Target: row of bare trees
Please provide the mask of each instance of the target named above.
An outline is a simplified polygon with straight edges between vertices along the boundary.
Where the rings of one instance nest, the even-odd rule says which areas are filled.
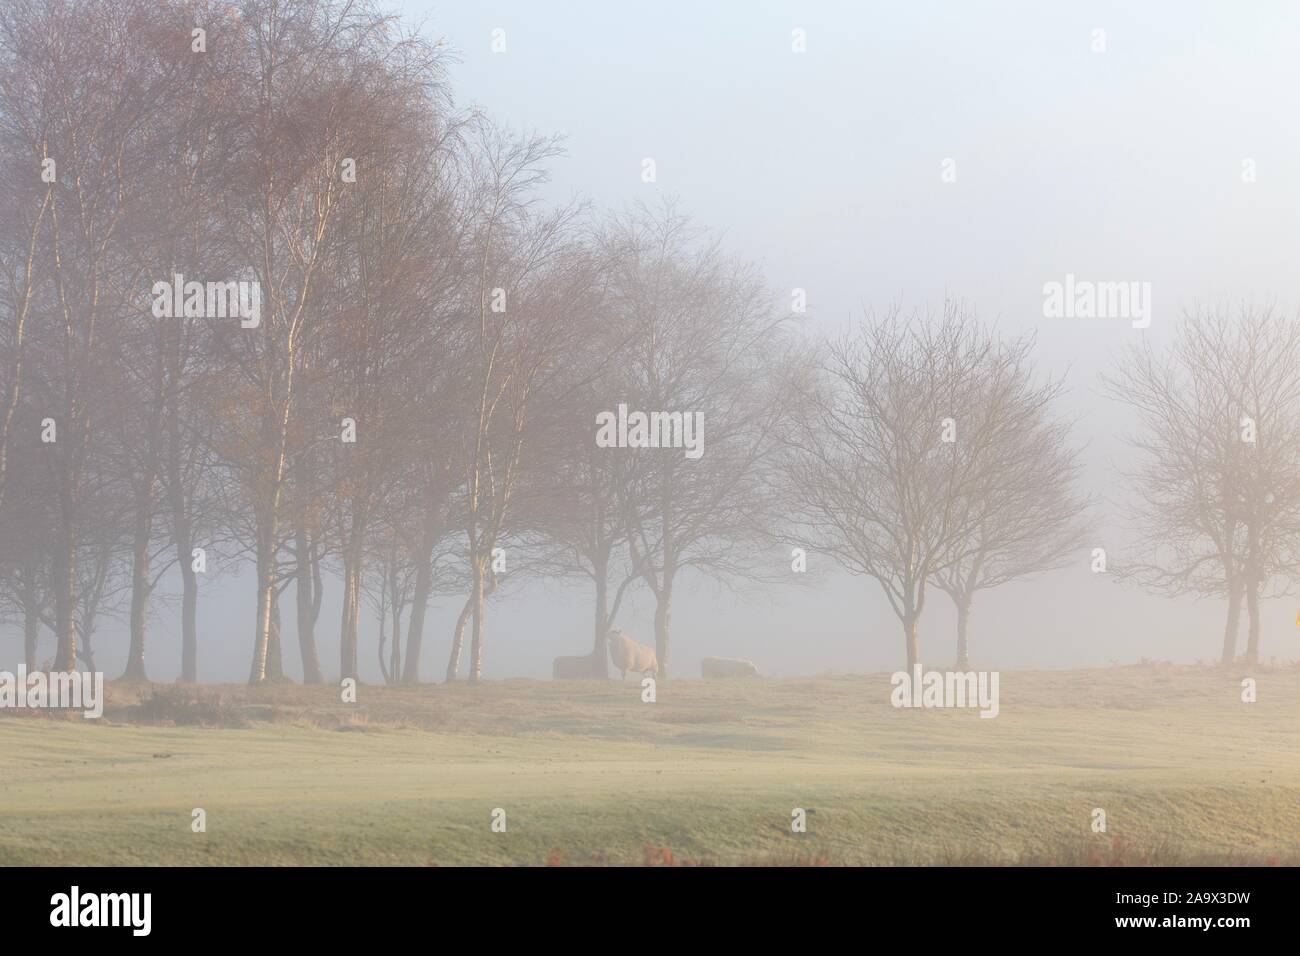
[[[754,266],[736,260],[671,205],[606,216],[540,199],[557,141],[512,133],[453,105],[444,52],[363,0],[120,0],[11,0],[0,14],[0,262],[0,603],[22,627],[28,668],[39,667],[41,634],[53,634],[52,667],[94,666],[95,625],[111,613],[128,621],[127,678],[146,679],[152,612],[164,578],[180,582],[182,680],[200,675],[200,588],[227,568],[249,567],[258,595],[249,651],[252,684],[284,677],[283,602],[290,587],[303,680],[324,680],[316,637],[326,585],[342,587],[338,675],[357,676],[365,606],[379,626],[373,646],[387,682],[418,681],[429,605],[441,594],[461,602],[444,675],[482,678],[490,601],[533,575],[579,577],[592,585],[592,674],[606,674],[606,639],[634,587],[650,592],[661,675],[669,670],[673,599],[693,574],[733,583],[791,581],[772,549],[794,541],[878,582],[902,627],[909,666],[920,662],[917,625],[933,587],[957,607],[957,666],[968,667],[968,624],[975,593],[1073,560],[1087,501],[1077,490],[1080,453],[1056,408],[1063,384],[1034,375],[1030,339],[1005,340],[956,302],[938,316],[871,315],[838,342],[810,345],[777,307]],[[1239,604],[1251,608],[1250,655],[1258,653],[1258,601],[1293,568],[1298,485],[1283,437],[1297,425],[1296,338],[1285,321],[1255,314],[1194,320],[1170,359],[1137,352],[1109,386],[1142,413],[1144,545],[1153,556],[1124,575],[1156,588],[1227,595],[1232,650]],[[700,421],[705,451],[599,447],[592,422],[620,405]],[[1239,418],[1251,418],[1261,437],[1248,448],[1234,438]]]
[[[453,107],[442,52],[369,4],[347,0],[215,3],[22,0],[0,13],[0,100],[6,217],[21,227],[5,237],[5,406],[0,464],[5,595],[24,624],[31,667],[43,627],[55,633],[54,667],[93,661],[93,621],[111,610],[130,620],[126,678],[146,678],[150,611],[159,581],[175,569],[182,584],[182,680],[198,678],[200,581],[245,560],[254,570],[257,598],[249,667],[253,684],[283,676],[282,597],[292,585],[303,679],[322,680],[315,635],[327,579],[342,583],[339,674],[357,675],[362,608],[369,600],[381,617],[380,664],[390,682],[417,680],[428,604],[435,593],[464,593],[446,676],[482,676],[488,598],[532,564],[596,578],[594,668],[604,670],[604,640],[632,580],[655,592],[660,659],[668,664],[671,597],[684,570],[742,575],[771,517],[772,419],[783,414],[779,379],[788,372],[782,325],[751,268],[731,261],[671,207],[601,219],[579,204],[553,208],[538,200],[556,142],[509,132]],[[710,455],[701,463],[592,447],[593,414],[617,400],[640,408],[689,410],[708,422]],[[175,280],[178,309],[154,290]],[[515,558],[507,575],[495,559],[508,543]],[[211,284],[220,284],[229,307],[215,309]],[[752,491],[743,509],[728,494]],[[608,600],[615,564],[623,576]]]

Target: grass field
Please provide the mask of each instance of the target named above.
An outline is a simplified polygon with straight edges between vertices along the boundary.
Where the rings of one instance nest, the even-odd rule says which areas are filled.
[[[0,719],[0,864],[497,864],[785,863],[872,864],[979,863],[1134,864],[1300,863],[1300,669],[1256,670],[1260,700],[1242,704],[1239,672],[1208,668],[1118,667],[1074,672],[1003,672],[1000,717],[980,720],[975,711],[894,710],[887,676],[663,683],[654,704],[641,703],[638,683],[512,681],[399,690],[362,685],[357,705],[343,704],[332,687],[204,688],[195,698],[165,686],[112,686],[104,718],[7,712]],[[808,833],[791,833],[791,811],[808,809]],[[1095,806],[1107,811],[1107,834],[1089,829]],[[206,810],[206,833],[191,833],[191,810]],[[506,812],[506,833],[490,830],[494,807]]]

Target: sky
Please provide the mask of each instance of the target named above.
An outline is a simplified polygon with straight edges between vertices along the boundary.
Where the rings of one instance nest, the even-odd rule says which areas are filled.
[[[1087,444],[1085,486],[1100,499],[1078,560],[1063,570],[977,595],[971,625],[973,666],[1012,669],[1216,659],[1222,638],[1223,602],[1147,596],[1090,571],[1092,547],[1122,552],[1126,415],[1099,391],[1098,374],[1138,335],[1166,344],[1183,309],[1248,300],[1298,314],[1300,302],[1300,61],[1300,4],[1286,2],[1004,3],[546,2],[403,2],[388,5],[457,55],[450,76],[458,105],[478,107],[515,130],[563,134],[566,154],[554,163],[549,199],[586,198],[601,210],[671,196],[738,255],[759,263],[778,301],[807,290],[806,334],[834,335],[872,308],[940,308],[946,296],[962,299],[1008,334],[1035,333],[1038,367],[1067,381],[1061,412],[1078,417],[1077,440]],[[692,581],[673,609],[674,671],[693,676],[705,655],[748,657],[768,674],[862,673],[899,667],[902,635],[874,581],[843,575],[812,544],[805,586],[734,593]],[[485,677],[548,676],[552,657],[590,649],[590,590],[546,582],[495,599],[489,613]],[[230,568],[201,593],[200,678],[245,680],[251,651],[254,598],[251,574]],[[1071,274],[1089,280],[1150,282],[1153,308],[1151,328],[1135,330],[1127,319],[1044,318],[1043,285]],[[1266,604],[1262,658],[1300,658],[1299,597]],[[952,663],[954,617],[944,595],[935,593],[921,626],[922,658],[939,666]],[[168,679],[180,671],[176,607],[156,607],[148,662],[154,677]],[[460,597],[440,598],[427,625],[423,679],[441,679]],[[112,675],[126,658],[125,624],[106,621],[96,639],[101,666]],[[653,643],[653,601],[642,590],[618,624],[643,643]],[[322,662],[337,675],[337,593],[329,594],[318,630]],[[362,678],[378,679],[373,615],[362,624]],[[10,627],[0,637],[0,664],[12,669],[21,658],[21,633]],[[286,671],[300,676],[291,609],[285,608]],[[645,158],[655,160],[656,182],[641,179]],[[794,30],[804,30],[806,52],[791,50]]]

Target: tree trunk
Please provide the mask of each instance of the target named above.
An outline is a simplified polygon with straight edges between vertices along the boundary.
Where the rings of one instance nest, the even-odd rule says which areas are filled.
[[[136,512],[132,543],[132,574],[130,616],[130,637],[128,655],[123,680],[147,680],[144,657],[145,649],[149,592],[149,543],[151,534],[152,516],[150,509],[151,494],[137,495]]]
[[[311,552],[313,547],[304,531],[298,530],[296,534],[295,545],[297,556],[297,564],[295,576],[296,610],[297,625],[304,684],[320,684],[323,680],[314,636],[315,610]]]
[[[402,683],[416,685],[419,680],[419,667],[427,608],[432,591],[433,550],[447,526],[448,502],[438,485],[427,502],[419,553],[415,557],[417,564],[411,615],[407,627],[405,660],[402,672]]]
[[[907,668],[909,675],[914,673],[915,667],[920,663],[919,658],[918,627],[919,614],[907,613],[902,621],[906,644]]]
[[[467,600],[459,615],[455,626],[450,654],[445,677],[446,682],[455,681],[458,677],[459,666],[463,648],[464,632],[473,608],[473,595]]]
[[[273,594],[275,587],[275,552],[276,529],[273,519],[267,519],[258,530],[257,556],[258,596],[256,614],[254,655],[250,671],[250,684],[256,685],[265,681],[271,618]],[[268,529],[265,524],[272,525]]]
[[[350,678],[357,679],[358,636],[361,562],[358,554],[359,548],[354,547],[351,554],[345,556],[344,579],[345,595],[341,628],[340,651],[340,679]]]
[[[390,684],[399,684],[401,680],[401,668],[402,664],[401,649],[402,645],[401,636],[401,619],[404,608],[399,604],[396,585],[394,580],[391,615],[392,623],[392,644],[389,660]]]
[[[959,671],[968,671],[970,667],[968,649],[968,626],[973,596],[968,594],[954,599],[956,603],[957,617],[957,653],[955,669]]]
[[[486,570],[483,560],[475,561],[473,589],[471,600],[473,604],[471,632],[471,655],[469,679],[470,684],[477,684],[481,679],[485,615],[484,578]]]
[[[608,679],[608,637],[610,626],[608,607],[607,561],[598,561],[595,568],[596,598],[594,630],[594,642],[592,656],[592,677]]]
[[[1231,666],[1236,658],[1239,624],[1243,593],[1243,581],[1241,575],[1233,575],[1228,582],[1228,606],[1221,660],[1222,666]]]
[[[1259,587],[1253,580],[1246,588],[1246,598],[1249,622],[1248,629],[1248,639],[1246,653],[1246,663],[1251,666],[1257,665],[1259,661],[1259,645],[1261,633]]]
[[[56,651],[53,668],[58,671],[71,671],[76,669],[77,644],[75,601],[76,550],[71,503],[64,499],[61,509],[61,520],[55,564],[54,584],[56,612]]]
[[[1258,664],[1259,645],[1261,624],[1259,600],[1264,581],[1258,530],[1253,525],[1248,527],[1248,552],[1246,563],[1245,595],[1249,619],[1246,663],[1252,667]]]
[[[281,642],[281,631],[282,627],[281,612],[279,602],[279,589],[272,591],[270,620],[269,624],[267,648],[266,677],[267,681],[277,681],[283,679],[283,660]]]
[[[669,664],[671,592],[665,579],[665,585],[657,599],[655,613],[655,641],[658,670],[656,676],[659,681],[667,680]]]
[[[37,647],[40,625],[40,617],[39,608],[28,602],[24,608],[24,657],[26,668],[29,673],[36,671],[39,665],[37,658]]]
[[[193,568],[192,532],[186,511],[183,497],[175,487],[179,480],[179,468],[172,468],[170,496],[172,501],[174,543],[182,579],[182,648],[180,681],[192,684],[197,681],[197,574]]]
[[[432,578],[432,545],[427,550],[422,546],[418,561],[411,614],[407,628],[407,640],[402,679],[403,684],[417,684],[419,677],[419,665],[425,616],[431,590]]]
[[[197,576],[192,567],[193,558],[190,551],[187,538],[186,544],[179,547],[183,589],[182,600],[182,657],[181,678],[182,682],[193,683],[197,681]]]
[[[91,638],[91,634],[88,632],[80,637],[77,653],[85,664],[85,671],[92,673],[96,672],[97,668],[95,664],[93,648]]]
[[[187,683],[197,682],[197,574],[193,568],[193,532],[182,483],[181,463],[184,452],[180,427],[178,372],[179,358],[173,358],[172,385],[168,396],[167,492],[173,520],[173,539],[182,578],[182,648],[180,681]]]

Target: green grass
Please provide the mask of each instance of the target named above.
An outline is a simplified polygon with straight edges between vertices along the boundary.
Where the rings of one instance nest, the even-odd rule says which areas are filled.
[[[1106,670],[1001,674],[1001,716],[989,721],[969,711],[895,710],[886,676],[664,683],[655,704],[640,703],[638,683],[508,681],[399,691],[363,685],[358,705],[343,705],[331,688],[204,689],[240,727],[185,726],[186,709],[154,710],[143,725],[134,704],[152,688],[113,686],[105,718],[0,716],[0,864],[452,864],[641,863],[665,847],[676,861],[708,863],[1300,863],[1300,670],[1259,670],[1259,702],[1240,702],[1240,673],[1208,668],[1114,668]],[[789,832],[794,807],[812,810],[806,835]],[[491,833],[490,814],[498,806],[507,812],[507,833]],[[1107,810],[1108,833],[1090,832],[1092,808]],[[190,832],[191,809],[207,811],[207,833]]]

